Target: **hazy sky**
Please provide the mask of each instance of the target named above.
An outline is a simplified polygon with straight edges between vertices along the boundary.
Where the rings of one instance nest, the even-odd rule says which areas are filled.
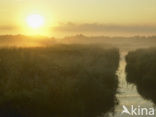
[[[45,18],[45,23],[44,27],[40,33],[47,34],[55,34],[59,32],[64,33],[67,35],[71,33],[85,33],[91,33],[95,32],[101,34],[111,34],[121,32],[132,33],[141,34],[139,33],[148,34],[146,33],[152,34],[156,34],[156,0],[0,0],[0,30],[1,34],[6,33],[10,34],[21,33],[28,34],[32,31],[28,31],[26,21],[26,17],[32,14],[39,14]]]

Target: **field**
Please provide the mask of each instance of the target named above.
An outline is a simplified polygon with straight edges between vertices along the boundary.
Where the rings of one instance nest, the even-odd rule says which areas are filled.
[[[156,48],[150,48],[148,49],[139,49],[135,51],[131,52],[130,51],[127,57],[126,56],[127,66],[126,70],[127,72],[127,81],[130,83],[134,83],[137,87],[138,92],[146,99],[152,100],[156,105],[156,102],[156,83]]]
[[[111,111],[112,113],[114,108],[117,103],[116,95],[118,86],[118,80],[115,74],[118,66],[119,58],[119,53],[118,49],[103,49],[99,47],[91,45],[55,45],[51,47],[22,48],[1,48],[0,51],[0,104],[0,116],[3,117],[69,117],[95,117],[99,115],[104,114]]]

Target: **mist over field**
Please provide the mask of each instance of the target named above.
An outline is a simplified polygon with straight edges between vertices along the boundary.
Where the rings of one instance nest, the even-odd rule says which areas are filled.
[[[96,44],[101,46],[110,48],[111,47],[115,47],[126,50],[133,50],[138,48],[142,48],[155,47],[156,45],[156,36],[139,36],[123,37],[125,36],[118,37],[100,36],[87,36],[80,34],[81,35],[70,36],[62,38],[49,37],[39,36],[33,36],[15,35],[1,35],[0,38],[0,47],[43,47],[52,46],[56,44],[92,44]]]

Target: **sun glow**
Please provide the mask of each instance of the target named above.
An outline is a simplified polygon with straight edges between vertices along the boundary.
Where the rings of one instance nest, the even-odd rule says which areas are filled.
[[[40,16],[42,15],[36,14],[34,14],[27,17],[27,23],[29,26],[30,27],[34,29],[37,29],[44,25],[44,21],[45,23],[44,18],[45,17]]]

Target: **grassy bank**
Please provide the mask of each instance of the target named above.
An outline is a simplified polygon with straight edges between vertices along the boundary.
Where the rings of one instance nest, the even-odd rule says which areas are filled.
[[[0,116],[11,117],[74,117],[95,117],[109,111],[113,111],[113,109],[116,104],[116,99],[115,95],[117,91],[117,87],[118,81],[116,77],[115,72],[117,70],[119,59],[119,53],[117,49],[102,49],[95,46],[79,45],[57,45],[47,48],[16,48],[0,49],[0,90],[1,94],[0,99]]]
[[[131,52],[130,52],[126,58],[127,64],[126,70],[127,72],[127,81],[130,83],[134,83],[137,87],[138,91],[144,98],[152,100],[156,105],[156,102],[156,69],[156,48],[151,48],[149,49],[142,49]]]

